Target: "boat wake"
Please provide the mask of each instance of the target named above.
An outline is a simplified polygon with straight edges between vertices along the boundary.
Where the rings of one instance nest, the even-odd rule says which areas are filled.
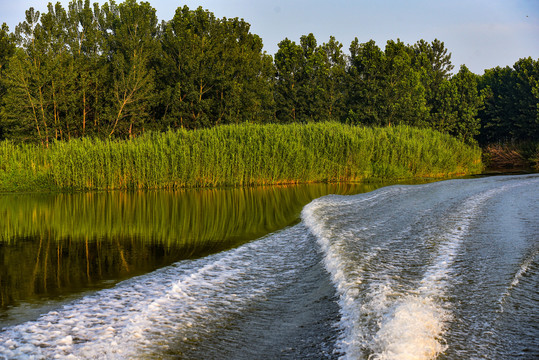
[[[31,358],[38,359],[65,358],[81,359],[94,358],[121,359],[149,357],[173,357],[193,350],[233,319],[244,314],[252,303],[265,301],[271,292],[288,286],[295,281],[304,268],[311,266],[317,252],[304,250],[308,240],[304,227],[298,225],[233,250],[200,259],[180,262],[152,273],[125,281],[113,288],[100,291],[44,315],[35,321],[28,322],[6,329],[0,333],[0,358],[11,359]]]
[[[303,209],[300,223],[234,249],[195,260],[182,261],[154,272],[122,282],[113,288],[99,291],[44,314],[38,319],[3,329],[0,333],[0,359],[92,359],[170,358],[247,359],[261,357],[288,359],[433,359],[443,354],[444,358],[453,359],[487,356],[493,358],[534,358],[538,353],[536,320],[538,298],[534,283],[537,278],[536,205],[539,176],[446,181],[419,186],[394,186],[355,196],[327,196],[313,201]],[[500,200],[516,195],[526,199],[513,207],[520,217],[508,216],[506,220],[513,228],[501,225],[495,237],[488,222],[506,210]],[[495,343],[509,333],[512,346]],[[509,301],[513,304],[510,310],[505,310]],[[519,237],[511,235],[518,228]]]
[[[325,265],[336,287],[341,311],[341,335],[337,347],[345,359],[434,359],[448,348],[444,335],[453,318],[450,301],[452,282],[455,277],[453,266],[461,250],[462,243],[470,236],[469,231],[486,202],[520,184],[507,184],[490,189],[485,189],[463,198],[452,197],[450,192],[436,184],[431,184],[426,188],[402,186],[382,189],[372,193],[343,198],[336,196],[319,198],[304,208],[302,218],[311,231],[316,236],[325,256]],[[417,202],[423,195],[432,201]]]

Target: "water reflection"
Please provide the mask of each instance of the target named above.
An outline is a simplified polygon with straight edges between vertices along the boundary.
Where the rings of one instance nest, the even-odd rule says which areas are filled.
[[[2,325],[2,309],[14,308],[22,304],[58,298],[89,289],[110,286],[121,279],[148,272],[182,259],[195,258],[236,246],[296,222],[302,207],[315,198],[328,194],[352,194],[374,190],[384,184],[318,184],[294,186],[168,191],[82,193],[78,194],[46,194],[0,195],[0,325]]]

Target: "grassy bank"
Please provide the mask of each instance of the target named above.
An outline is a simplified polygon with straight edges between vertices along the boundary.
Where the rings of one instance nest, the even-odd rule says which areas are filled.
[[[401,179],[419,177],[440,177],[481,172],[481,150],[466,145],[449,136],[434,131],[403,126],[382,128],[362,128],[333,123],[305,125],[240,125],[222,126],[204,130],[152,133],[127,141],[83,139],[52,143],[47,149],[34,145],[16,145],[10,142],[0,142],[0,191],[170,188],[232,186],[314,182],[360,181],[373,178],[384,179]]]

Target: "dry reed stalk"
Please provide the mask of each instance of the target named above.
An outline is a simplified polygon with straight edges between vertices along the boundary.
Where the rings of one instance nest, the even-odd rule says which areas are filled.
[[[520,168],[527,167],[528,163],[524,156],[519,152],[517,148],[511,145],[503,144],[492,144],[487,146],[485,150],[485,155],[488,161],[489,167],[497,169]]]

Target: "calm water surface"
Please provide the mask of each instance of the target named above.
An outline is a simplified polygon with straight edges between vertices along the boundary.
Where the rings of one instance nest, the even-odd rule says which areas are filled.
[[[0,281],[2,292],[0,358],[156,359],[537,359],[539,350],[539,174],[453,180],[420,185],[400,185],[377,188],[319,186],[193,191],[178,193],[156,192],[0,197],[0,216],[7,221],[0,232]]]

